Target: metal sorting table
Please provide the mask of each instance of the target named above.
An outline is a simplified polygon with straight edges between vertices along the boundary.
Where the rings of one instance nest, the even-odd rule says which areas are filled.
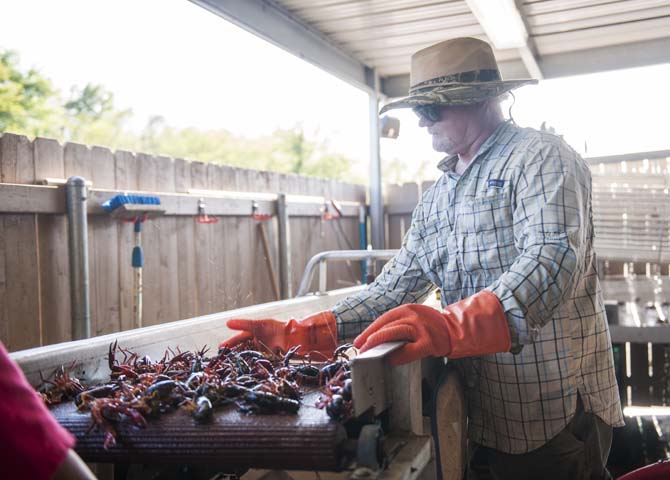
[[[234,404],[215,409],[212,422],[202,424],[195,421],[188,412],[182,409],[162,415],[156,419],[149,419],[147,428],[140,428],[127,423],[118,424],[117,444],[104,450],[104,433],[102,429],[88,431],[93,423],[89,412],[78,412],[72,401],[54,406],[51,411],[59,422],[77,438],[76,452],[87,462],[211,464],[228,468],[247,468],[300,469],[334,471],[343,468],[345,432],[344,427],[337,422],[330,420],[325,411],[314,406],[320,394],[314,390],[305,396],[297,414],[249,415],[239,412]]]

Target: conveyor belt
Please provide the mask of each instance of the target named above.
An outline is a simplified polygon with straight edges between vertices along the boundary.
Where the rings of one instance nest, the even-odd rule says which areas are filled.
[[[324,411],[313,406],[319,394],[314,392],[305,397],[298,413],[294,415],[245,415],[232,406],[216,409],[213,421],[207,424],[199,424],[184,410],[163,415],[158,419],[149,421],[149,427],[142,429],[125,424],[118,427],[117,445],[103,449],[103,432],[99,430],[87,433],[92,422],[89,412],[79,413],[72,402],[55,406],[51,410],[59,422],[78,438],[76,450],[85,461],[94,462],[212,464],[234,468],[249,468],[300,469],[331,471],[341,469],[343,457],[343,445],[346,435],[342,425],[329,419]]]

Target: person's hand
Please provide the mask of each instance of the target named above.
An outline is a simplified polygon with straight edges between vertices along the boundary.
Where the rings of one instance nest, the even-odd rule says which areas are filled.
[[[398,341],[408,341],[404,346],[390,354],[389,363],[393,365],[404,364],[430,356],[444,356],[455,358],[509,351],[511,345],[509,327],[503,310],[497,297],[491,292],[485,290],[449,306],[442,311],[423,305],[413,304],[399,306],[383,314],[355,339],[354,346],[363,352],[383,343]]]
[[[269,349],[273,352],[281,351],[285,352],[292,347],[300,345],[297,354],[303,356],[311,352],[318,352],[329,359],[337,345],[337,323],[334,314],[329,311],[323,311],[300,320],[291,319],[287,322],[270,319],[249,320],[245,319],[232,319],[227,322],[228,327],[235,330],[242,330],[242,332],[221,343],[220,347],[231,347],[250,340],[254,340],[262,347]]]
[[[96,480],[97,477],[95,476],[84,462],[74,450],[70,449],[54,474],[51,478],[51,480]]]

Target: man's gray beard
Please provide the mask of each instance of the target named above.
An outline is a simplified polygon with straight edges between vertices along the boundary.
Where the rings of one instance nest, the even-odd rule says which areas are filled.
[[[454,147],[454,142],[448,139],[441,139],[439,145],[437,145],[433,144],[433,148],[438,152],[444,153],[448,155],[450,155]]]

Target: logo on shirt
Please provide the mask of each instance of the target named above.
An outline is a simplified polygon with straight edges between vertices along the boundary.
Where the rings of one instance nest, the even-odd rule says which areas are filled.
[[[491,187],[502,188],[504,184],[504,180],[500,179],[492,179],[488,180],[488,187]]]

